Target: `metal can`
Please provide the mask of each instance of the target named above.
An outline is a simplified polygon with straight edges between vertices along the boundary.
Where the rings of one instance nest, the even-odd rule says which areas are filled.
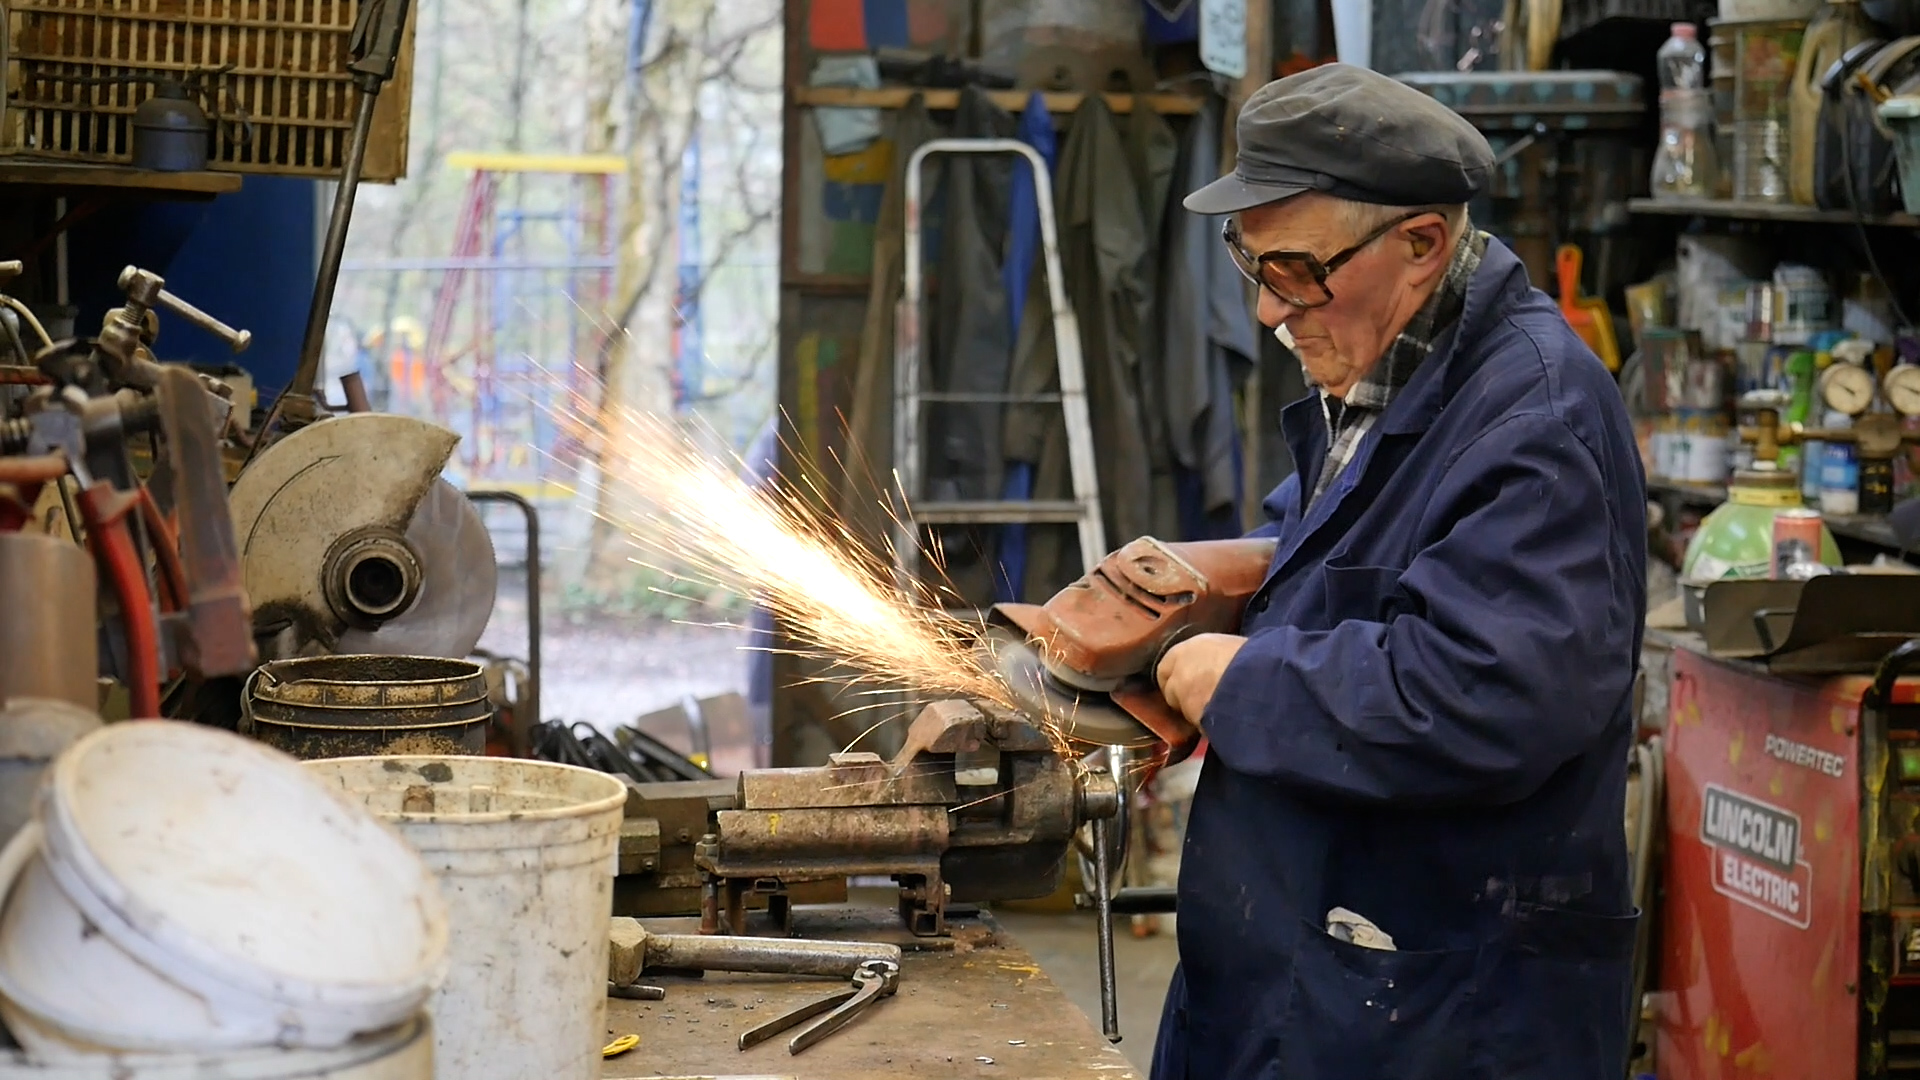
[[[1789,571],[1798,564],[1820,562],[1824,524],[1822,514],[1817,510],[1802,508],[1781,509],[1773,519],[1772,528],[1773,547],[1772,578],[1778,580],[1794,580]]]
[[[1688,429],[1689,451],[1686,479],[1692,482],[1707,484],[1725,484],[1729,475],[1727,444],[1728,424],[1724,415],[1708,414],[1697,419]]]
[[[1775,287],[1771,282],[1758,282],[1748,286],[1746,294],[1746,312],[1747,320],[1746,341],[1753,343],[1771,343],[1773,335],[1773,326],[1776,312]]]

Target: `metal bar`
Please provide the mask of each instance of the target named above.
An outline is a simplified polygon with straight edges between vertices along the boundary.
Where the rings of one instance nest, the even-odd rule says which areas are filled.
[[[1096,864],[1095,885],[1098,957],[1103,1033],[1111,1044],[1121,1042],[1117,1012],[1117,989],[1112,922],[1111,868],[1107,840],[1108,820],[1096,817],[1091,823]]]
[[[874,961],[901,962],[900,947],[888,944],[749,937],[726,935],[646,935],[642,971],[669,969],[852,978],[862,965]]]
[[[319,266],[303,342],[297,377],[292,385],[293,393],[314,394],[324,349],[324,340],[371,129],[379,94],[362,89],[341,178],[336,190],[334,203]]]
[[[360,259],[343,261],[340,267],[341,272],[445,271],[452,270],[506,271],[559,270],[602,270],[615,268],[618,262],[612,258],[540,259],[536,258],[506,259],[450,256],[436,257]]]
[[[1048,501],[1025,502],[1013,501],[957,501],[926,504],[914,510],[914,523],[922,524],[1075,523],[1081,521],[1082,509],[1076,502]]]
[[[921,403],[995,403],[1018,404],[1048,404],[1059,403],[1063,398],[1058,394],[1023,395],[1003,393],[942,392],[928,392],[917,395]]]
[[[488,490],[466,492],[470,501],[506,503],[518,507],[525,518],[527,534],[527,585],[529,716],[511,733],[517,754],[525,756],[527,735],[541,720],[542,649],[541,566],[540,536],[538,511],[529,499],[510,491]]]

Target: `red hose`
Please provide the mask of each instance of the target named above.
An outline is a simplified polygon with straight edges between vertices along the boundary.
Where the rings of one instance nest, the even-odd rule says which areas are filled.
[[[138,495],[117,493],[108,482],[100,481],[82,491],[78,501],[95,557],[118,599],[126,634],[128,662],[127,681],[133,719],[160,718],[158,636],[144,571],[125,518],[139,503]]]
[[[186,576],[179,554],[177,533],[162,514],[148,489],[143,486],[139,489],[140,511],[157,556],[164,593],[162,609],[168,612],[180,612],[187,610],[188,592]]]

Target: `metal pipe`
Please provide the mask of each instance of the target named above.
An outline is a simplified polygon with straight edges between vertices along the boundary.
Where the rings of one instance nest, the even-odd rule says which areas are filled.
[[[309,397],[317,393],[324,350],[325,336],[370,133],[379,94],[363,87],[324,242],[298,366],[292,380],[279,391],[260,429],[260,436],[248,459],[267,443],[268,432],[281,416],[289,396]]]
[[[366,391],[363,378],[357,371],[341,376],[340,381],[348,411],[352,413],[364,413],[373,411]]]
[[[1095,850],[1096,878],[1094,888],[1096,908],[1098,957],[1103,1033],[1110,1043],[1121,1042],[1117,1012],[1117,989],[1112,922],[1112,901],[1110,879],[1110,855],[1107,842],[1108,820],[1096,817],[1091,823]]]
[[[885,944],[720,935],[647,935],[642,970],[671,969],[851,978],[862,964],[877,960],[899,963],[903,954],[898,946]]]
[[[541,574],[542,564],[538,511],[531,501],[513,491],[468,491],[467,499],[477,502],[500,502],[518,507],[526,520],[527,552],[528,688],[529,715],[522,724],[516,717],[516,730],[512,734],[516,753],[525,756],[527,735],[541,720],[542,644]]]

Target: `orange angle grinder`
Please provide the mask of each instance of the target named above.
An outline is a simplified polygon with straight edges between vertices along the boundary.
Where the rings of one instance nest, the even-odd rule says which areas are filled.
[[[993,607],[982,647],[992,670],[1006,682],[1017,702],[1077,740],[1096,745],[1169,745],[1169,762],[1184,759],[1197,744],[1197,733],[1162,696],[1154,673],[1167,649],[1196,634],[1237,632],[1246,603],[1260,588],[1276,549],[1275,539],[1251,539],[1166,543],[1149,537],[1137,539],[1105,557],[1093,570],[1042,605],[1003,603]]]

